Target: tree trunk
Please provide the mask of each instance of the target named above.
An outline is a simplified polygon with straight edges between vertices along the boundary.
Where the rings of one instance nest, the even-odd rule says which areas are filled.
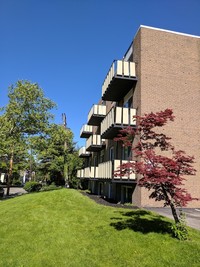
[[[172,214],[174,218],[176,224],[180,222],[179,218],[178,217],[176,209],[173,203],[170,201],[170,205],[172,212]]]
[[[169,198],[167,192],[164,187],[162,184],[162,186],[163,192],[166,198],[166,200],[169,204],[172,212],[172,214],[174,218],[174,220],[176,224],[180,222],[180,220],[179,220],[175,206],[171,199]]]
[[[14,151],[12,148],[11,154],[10,163],[8,176],[7,185],[7,191],[6,195],[9,196],[10,190],[11,181],[13,166],[13,159],[14,155]]]

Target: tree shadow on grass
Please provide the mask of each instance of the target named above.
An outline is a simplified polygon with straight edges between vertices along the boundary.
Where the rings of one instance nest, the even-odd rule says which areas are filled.
[[[8,195],[10,196],[4,195],[1,199],[0,197],[0,201],[3,201],[17,197],[19,197],[28,193],[14,193],[12,194]]]
[[[152,212],[144,210],[133,210],[135,211],[127,212],[119,212],[123,217],[118,218],[120,217],[110,218],[113,220],[118,220],[115,222],[110,223],[110,225],[119,231],[121,230],[128,229],[145,234],[152,232],[157,233],[165,233],[172,234],[171,229],[172,223],[166,220],[164,216],[158,215],[154,215]]]

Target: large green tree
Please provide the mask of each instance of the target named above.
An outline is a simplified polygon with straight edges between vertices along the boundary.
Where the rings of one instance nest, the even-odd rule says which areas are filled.
[[[68,128],[63,127],[63,125],[53,124],[47,129],[47,135],[43,138],[35,136],[32,140],[32,146],[34,149],[34,154],[37,159],[38,165],[38,172],[41,179],[47,182],[54,182],[58,185],[62,185],[66,184],[72,186],[75,184],[76,171],[80,164],[81,166],[81,161],[78,156],[73,139],[73,135],[72,131]]]
[[[10,86],[8,90],[8,104],[1,109],[3,113],[0,117],[0,146],[4,147],[4,153],[7,155],[9,163],[9,167],[7,189],[7,195],[9,195],[10,183],[12,175],[13,167],[13,163],[15,155],[19,153],[16,148],[19,143],[25,142],[26,138],[33,135],[42,134],[46,130],[51,118],[53,118],[53,116],[50,112],[51,109],[55,107],[55,103],[49,99],[45,97],[43,91],[38,84],[27,81],[19,81],[14,85]]]

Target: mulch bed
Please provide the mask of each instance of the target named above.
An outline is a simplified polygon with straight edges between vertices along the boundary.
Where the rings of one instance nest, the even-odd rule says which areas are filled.
[[[138,209],[138,207],[136,206],[126,205],[114,202],[113,200],[102,197],[98,195],[91,194],[86,192],[81,192],[81,194],[88,197],[93,200],[98,204],[102,205],[107,206],[118,208],[134,209]]]

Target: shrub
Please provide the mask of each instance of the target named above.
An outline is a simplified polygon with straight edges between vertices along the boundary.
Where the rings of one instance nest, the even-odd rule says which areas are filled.
[[[40,183],[32,181],[28,181],[30,182],[26,182],[24,186],[24,188],[27,192],[31,193],[29,192],[36,192],[40,191],[40,190],[42,186]]]
[[[48,187],[48,185],[44,186],[39,190],[41,191],[46,191],[57,190],[63,188],[60,186],[56,186],[55,183],[50,184]]]
[[[12,182],[12,185],[15,186],[21,186],[22,184],[22,183],[19,179],[17,180],[14,179]]]
[[[178,239],[181,240],[187,240],[188,238],[188,230],[187,230],[185,214],[181,211],[179,217],[180,221],[178,223],[174,223],[171,228],[172,230],[173,235]]]

